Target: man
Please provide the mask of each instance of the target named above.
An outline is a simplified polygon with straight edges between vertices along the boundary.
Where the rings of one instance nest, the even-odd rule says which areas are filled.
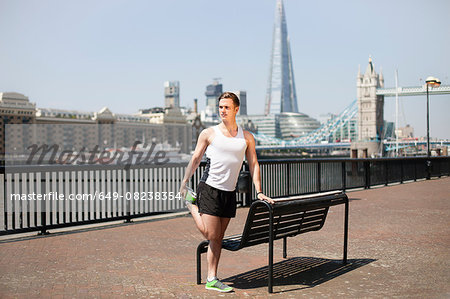
[[[209,246],[207,254],[208,274],[205,288],[223,292],[229,292],[234,289],[222,283],[217,277],[217,270],[222,247],[222,241],[229,222],[236,215],[236,200],[235,187],[245,154],[247,159],[250,171],[257,193],[257,198],[273,203],[272,199],[263,194],[261,186],[260,170],[255,149],[255,141],[253,135],[239,127],[236,122],[236,115],[239,110],[240,101],[234,93],[226,92],[219,97],[219,112],[222,122],[218,125],[204,130],[200,133],[195,150],[186,170],[180,189],[181,193],[184,197],[187,191],[186,185],[199,165],[206,150],[207,164],[204,173],[197,188],[197,199],[194,205],[187,201],[186,202],[198,229],[209,242]]]

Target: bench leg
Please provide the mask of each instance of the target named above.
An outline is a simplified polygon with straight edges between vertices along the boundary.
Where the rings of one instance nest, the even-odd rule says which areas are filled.
[[[273,293],[273,239],[272,242],[269,242],[269,260],[268,277],[268,291],[269,293]]]
[[[196,260],[197,258],[197,284],[201,284],[201,248],[199,245],[197,248]]]
[[[283,258],[287,258],[287,237],[284,237],[283,240]]]
[[[273,293],[273,248],[274,242],[273,223],[273,218],[272,213],[270,213],[269,226],[269,259],[268,278],[268,291],[269,293]]]

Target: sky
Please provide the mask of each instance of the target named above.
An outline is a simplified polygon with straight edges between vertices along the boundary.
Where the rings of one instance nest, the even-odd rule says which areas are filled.
[[[225,91],[246,90],[249,114],[263,114],[269,67],[276,0],[169,0],[163,1],[145,0],[27,0],[0,0],[0,92],[18,92],[24,94],[40,108],[53,108],[86,111],[98,111],[106,106],[114,113],[137,113],[139,109],[164,105],[164,80],[180,80],[180,101],[182,106],[193,107],[193,99],[198,98],[200,110],[206,106],[205,88],[219,77]],[[299,110],[315,118],[327,113],[339,113],[356,98],[356,78],[359,64],[364,72],[370,54],[377,72],[382,68],[386,87],[395,87],[395,69],[399,75],[399,86],[420,86],[428,76],[436,76],[446,85],[450,85],[450,1],[383,0],[377,1],[354,0],[338,1],[329,0],[317,1],[284,0],[296,84]],[[409,124],[414,127],[416,136],[424,136],[426,132],[426,96],[400,97],[400,127]],[[450,95],[433,95],[430,100],[430,137],[450,139]],[[395,98],[385,98],[385,119],[392,122],[395,118]]]

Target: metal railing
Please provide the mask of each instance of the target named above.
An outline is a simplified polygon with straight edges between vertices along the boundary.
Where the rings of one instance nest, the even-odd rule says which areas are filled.
[[[429,159],[425,157],[416,157],[412,158],[387,158],[365,159],[310,159],[264,160],[260,161],[263,191],[270,196],[275,197],[338,190],[344,190],[358,188],[369,188],[373,186],[404,182],[427,178],[430,170],[430,177],[448,176],[450,172],[450,157],[433,157]],[[431,167],[426,167],[429,160]]]
[[[148,165],[134,165],[127,169],[119,165],[14,166],[0,167],[0,235],[33,231],[38,231],[44,235],[50,229],[109,221],[121,220],[130,221],[134,218],[185,210],[184,201],[177,195],[180,184],[185,172],[186,164],[167,164],[162,166]],[[292,195],[375,186],[427,178],[429,170],[431,177],[449,176],[450,172],[450,157],[433,157],[429,160],[425,157],[411,158],[357,159],[302,159],[260,160],[263,191],[271,197],[278,197]],[[249,192],[238,194],[238,205],[248,205],[256,195],[255,189],[250,186]],[[205,166],[203,161],[191,180],[194,189],[202,176]],[[244,162],[243,170],[249,169]],[[428,168],[427,160],[432,162]]]
[[[184,202],[180,199],[175,198],[186,164],[167,164],[163,166],[155,166],[135,165],[127,169],[119,165],[85,165],[14,167],[4,167],[0,177],[0,194],[4,194],[0,204],[0,234],[33,231],[40,231],[45,234],[50,229],[74,225],[88,224],[106,221],[121,220],[129,221],[133,218],[152,215],[159,213],[178,211],[184,209]],[[35,196],[31,199],[17,200],[17,195]]]

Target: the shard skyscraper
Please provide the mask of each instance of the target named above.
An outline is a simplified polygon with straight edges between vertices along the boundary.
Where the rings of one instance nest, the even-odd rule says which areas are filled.
[[[284,8],[282,0],[277,0],[273,38],[270,69],[265,107],[265,114],[278,114],[282,112],[298,112],[297,100],[292,60]]]

